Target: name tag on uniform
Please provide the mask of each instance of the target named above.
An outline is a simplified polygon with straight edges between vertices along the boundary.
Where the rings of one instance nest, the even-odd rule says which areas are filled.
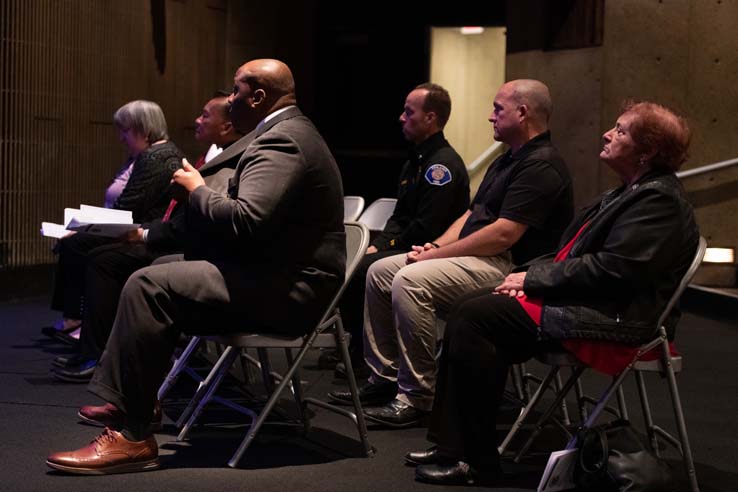
[[[452,181],[452,175],[449,169],[445,166],[441,164],[432,164],[426,171],[424,176],[427,182],[432,185],[438,186],[442,186]]]

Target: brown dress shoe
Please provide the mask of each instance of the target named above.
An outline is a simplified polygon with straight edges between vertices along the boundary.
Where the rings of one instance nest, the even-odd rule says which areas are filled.
[[[54,453],[48,457],[46,463],[52,468],[66,472],[77,474],[96,475],[147,471],[159,468],[158,453],[158,446],[154,437],[150,436],[142,441],[129,441],[120,433],[107,427],[104,432],[83,448],[73,451]]]
[[[100,406],[94,406],[90,405],[81,407],[78,412],[78,416],[83,422],[100,427],[108,427],[119,431],[123,427],[125,420],[125,414],[110,402]],[[161,430],[162,426],[162,414],[159,402],[157,400],[152,417],[150,430],[153,432]]]

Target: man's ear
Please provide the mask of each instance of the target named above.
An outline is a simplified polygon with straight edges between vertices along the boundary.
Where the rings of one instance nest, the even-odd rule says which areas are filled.
[[[521,121],[522,120],[527,118],[529,113],[529,108],[524,104],[518,106],[518,110]]]
[[[262,89],[257,89],[253,92],[252,99],[253,103],[251,103],[255,106],[263,102],[266,98],[266,92]]]
[[[230,121],[226,121],[222,123],[222,128],[220,134],[224,135],[230,132],[233,128],[232,122]]]

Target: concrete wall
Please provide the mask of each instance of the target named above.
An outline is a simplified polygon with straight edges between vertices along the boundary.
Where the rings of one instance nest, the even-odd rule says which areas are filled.
[[[639,0],[606,0],[605,5],[604,36],[602,47],[563,51],[530,51],[508,55],[506,79],[522,77],[540,78],[550,85],[556,108],[551,126],[557,144],[567,160],[574,175],[577,203],[617,183],[613,174],[597,163],[601,134],[611,126],[619,114],[623,99],[632,98],[651,100],[671,106],[686,115],[693,130],[690,158],[683,170],[738,157],[738,35],[738,2],[715,0],[677,0],[673,1]],[[701,231],[711,245],[738,248],[738,168],[734,168],[700,177],[686,179],[684,183],[696,208]]]

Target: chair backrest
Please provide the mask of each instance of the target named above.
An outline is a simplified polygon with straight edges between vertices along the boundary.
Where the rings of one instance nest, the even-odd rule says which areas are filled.
[[[364,209],[365,203],[363,197],[359,196],[344,196],[344,221],[356,221],[359,217]]]
[[[700,236],[697,249],[690,265],[683,276],[679,284],[670,299],[660,317],[658,322],[657,329],[660,329],[663,325],[667,317],[679,300],[684,291],[693,278],[703,259],[707,247],[707,243],[704,237]]]
[[[344,281],[329,305],[322,318],[318,328],[320,331],[326,320],[330,319],[333,314],[336,306],[353,275],[358,265],[363,258],[369,243],[369,238],[370,234],[368,229],[364,224],[357,222],[345,222],[346,248],[347,255],[346,260],[346,268]]]
[[[370,231],[383,231],[387,221],[391,216],[395,208],[397,200],[393,198],[380,198],[373,202],[361,215],[357,221],[366,225]]]

